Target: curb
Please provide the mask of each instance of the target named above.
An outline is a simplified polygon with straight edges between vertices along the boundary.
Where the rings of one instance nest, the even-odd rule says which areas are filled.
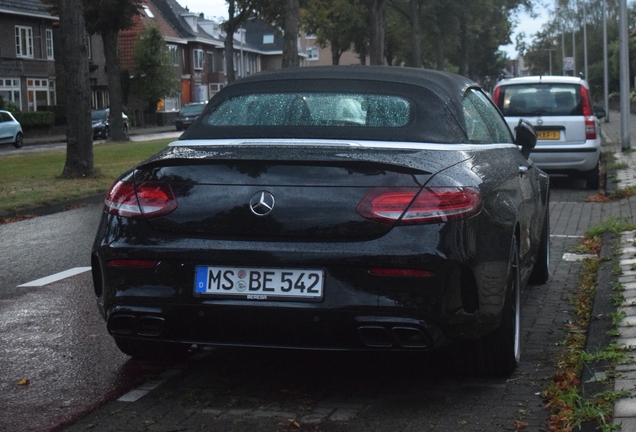
[[[103,193],[94,194],[81,198],[73,199],[60,202],[35,206],[24,208],[14,211],[0,211],[0,220],[24,216],[43,216],[70,210],[77,207],[94,204],[102,202],[106,194],[105,192]]]

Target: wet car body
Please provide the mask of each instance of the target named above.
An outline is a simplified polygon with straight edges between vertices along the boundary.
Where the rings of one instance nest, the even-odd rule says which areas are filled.
[[[483,358],[502,357],[484,341],[498,332],[509,304],[519,300],[518,292],[540,264],[547,222],[548,176],[533,166],[512,141],[500,143],[470,143],[463,125],[462,102],[467,91],[484,101],[475,83],[453,75],[400,68],[339,67],[317,70],[262,74],[229,86],[215,97],[195,124],[180,139],[155,156],[124,174],[110,193],[93,249],[92,266],[98,306],[108,323],[108,329],[124,352],[142,356],[170,347],[205,344],[316,349],[377,350],[430,350],[456,341],[476,341],[477,350],[494,352]],[[357,125],[304,127],[291,125],[211,126],[215,112],[221,112],[224,102],[251,96],[256,88],[272,92],[318,91],[378,94],[378,81],[387,85],[380,93],[407,99],[411,102],[407,126],[368,128]],[[147,187],[174,202],[167,213],[154,217],[143,211],[134,216],[136,199]],[[438,193],[457,199],[443,209],[412,208],[422,195],[438,201]],[[409,211],[375,207],[378,201],[406,196]],[[509,358],[505,365],[495,362],[485,368],[508,374],[514,367]],[[426,115],[436,116],[438,121],[422,132]],[[506,127],[503,119],[491,103],[491,110]],[[130,201],[116,189],[127,189]]]

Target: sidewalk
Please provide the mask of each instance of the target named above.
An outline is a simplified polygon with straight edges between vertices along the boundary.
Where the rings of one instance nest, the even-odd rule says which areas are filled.
[[[610,342],[620,347],[624,346],[629,350],[628,355],[632,360],[636,360],[636,293],[636,271],[634,265],[636,261],[636,231],[622,233],[620,240],[620,244],[616,253],[621,274],[612,278],[625,289],[622,293],[624,298],[616,313],[624,314],[618,325],[619,336]],[[620,112],[612,111],[610,115],[610,123],[602,123],[603,142],[604,151],[613,151],[615,158],[615,162],[618,168],[613,179],[608,175],[606,188],[608,192],[636,185],[636,152],[629,151],[623,152],[621,148],[621,119]],[[622,431],[636,431],[636,361],[631,364],[617,366],[616,370],[617,376],[614,382],[614,391],[628,391],[631,396],[618,399],[614,406],[614,424],[620,426]],[[629,123],[630,147],[636,150],[636,114],[631,114]],[[621,208],[634,202],[634,197],[609,204],[612,208],[610,214],[623,216],[617,207]],[[607,299],[599,298],[598,292],[603,290],[600,277],[597,281],[597,297],[594,305]],[[614,294],[612,289],[603,291],[609,296]],[[632,216],[628,221],[636,224],[636,219]],[[593,379],[603,378],[602,375]]]
[[[24,141],[24,146],[33,145],[40,145],[45,144],[66,142],[66,137],[65,130],[59,127],[55,127],[51,135],[46,135],[30,137],[25,136]],[[175,125],[171,124],[169,125],[161,126],[139,127],[132,127],[129,132],[129,136],[154,134],[159,133],[176,131]]]

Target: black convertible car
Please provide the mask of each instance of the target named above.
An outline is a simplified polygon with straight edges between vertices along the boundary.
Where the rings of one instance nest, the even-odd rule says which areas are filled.
[[[395,67],[335,66],[287,69],[256,74],[227,86],[210,101],[203,113],[181,137],[159,153],[123,174],[110,189],[92,252],[92,271],[98,306],[119,348],[128,355],[153,359],[184,355],[193,344],[344,350],[431,350],[455,341],[468,350],[478,373],[508,374],[518,365],[520,350],[520,293],[526,282],[544,283],[549,275],[549,179],[528,157],[537,140],[532,126],[520,121],[514,137],[498,110],[475,82],[450,73]]]

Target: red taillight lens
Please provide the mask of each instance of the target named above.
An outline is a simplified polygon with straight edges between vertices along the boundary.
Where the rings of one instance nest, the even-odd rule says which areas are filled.
[[[499,98],[500,98],[501,91],[501,87],[496,87],[493,93],[493,101],[497,107],[498,107],[501,109],[503,108],[503,104],[500,104]]]
[[[109,191],[105,200],[105,209],[108,213],[120,216],[129,217],[156,217],[165,215],[177,208],[177,202],[172,190],[168,184],[158,183],[142,183],[136,186],[130,183],[119,181],[114,184]]]
[[[597,139],[597,134],[596,123],[590,96],[588,91],[585,86],[581,85],[580,87],[583,110],[583,114],[585,118],[585,127],[586,139]]]
[[[368,194],[357,207],[357,211],[362,217],[376,222],[401,225],[434,223],[466,217],[475,214],[479,211],[481,202],[479,193],[475,189],[460,187],[453,187],[449,188],[424,188],[418,194],[416,188],[399,188],[395,189],[383,188],[375,188]]]
[[[384,276],[410,277],[431,277],[435,276],[435,273],[426,270],[408,269],[381,268],[380,268],[370,268],[369,273],[373,275]]]

